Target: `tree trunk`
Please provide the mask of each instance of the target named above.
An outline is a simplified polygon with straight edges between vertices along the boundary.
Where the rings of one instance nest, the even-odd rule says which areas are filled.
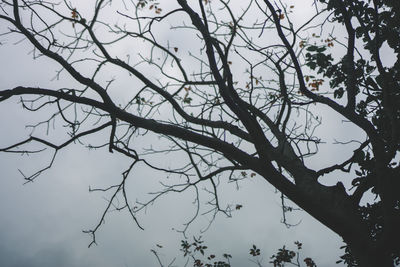
[[[373,248],[367,246],[361,242],[356,241],[354,242],[348,242],[352,254],[357,261],[360,267],[394,267],[393,261],[389,253],[387,253],[386,244],[383,244],[383,247],[379,247]]]

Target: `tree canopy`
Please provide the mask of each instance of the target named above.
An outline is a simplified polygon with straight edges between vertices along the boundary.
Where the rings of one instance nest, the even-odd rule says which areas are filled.
[[[206,184],[211,197],[209,202],[211,214],[224,213],[228,215],[241,205],[224,207],[220,206],[218,185],[225,180],[237,182],[244,179],[264,179],[282,193],[282,207],[284,214],[293,208],[285,203],[287,198],[343,238],[347,246],[343,260],[350,266],[392,266],[400,261],[400,191],[399,144],[400,140],[400,2],[396,0],[319,0],[306,9],[286,1],[253,0],[243,1],[203,0],[196,1],[110,0],[92,1],[90,9],[79,1],[1,0],[0,5],[0,23],[7,26],[1,34],[4,39],[18,37],[30,43],[33,57],[57,63],[55,79],[66,82],[62,88],[50,88],[35,84],[0,89],[0,103],[19,96],[23,109],[35,114],[45,110],[48,117],[33,126],[32,134],[16,144],[1,144],[0,151],[15,153],[40,153],[46,148],[55,151],[49,164],[24,177],[28,183],[51,167],[61,149],[77,143],[92,149],[106,148],[112,153],[120,153],[132,159],[132,165],[124,173],[120,182],[107,188],[93,190],[113,191],[113,195],[97,226],[89,232],[96,243],[96,233],[116,197],[122,196],[124,203],[117,208],[127,210],[140,228],[139,212],[168,192],[180,192]],[[136,164],[142,164],[175,178],[172,182],[163,182],[164,188],[148,202],[131,205],[125,186]],[[320,154],[320,148],[331,136],[332,123],[327,113],[339,118],[363,134],[335,143],[353,152],[335,158],[336,162],[315,164]],[[63,136],[49,134],[49,125],[55,122],[62,123]],[[324,185],[320,180],[327,176],[332,177],[337,184],[333,186]],[[150,146],[142,141],[148,136],[158,136]],[[93,144],[89,136],[102,136],[102,142]],[[174,155],[186,156],[185,162],[173,162]],[[297,9],[308,16],[304,19],[294,16]],[[170,158],[169,165],[165,167],[162,157]]]

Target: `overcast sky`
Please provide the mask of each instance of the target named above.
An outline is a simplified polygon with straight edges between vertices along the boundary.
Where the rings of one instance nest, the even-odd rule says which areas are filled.
[[[95,151],[76,145],[61,151],[53,167],[42,175],[33,183],[23,185],[24,181],[20,172],[29,173],[51,160],[51,153],[27,156],[0,153],[0,266],[8,267],[29,266],[47,267],[54,266],[94,266],[98,267],[115,266],[158,266],[156,258],[149,250],[157,249],[162,260],[167,263],[176,257],[176,266],[182,266],[184,261],[179,251],[180,241],[183,237],[175,229],[182,229],[182,225],[190,219],[194,212],[192,192],[165,196],[138,217],[145,230],[140,230],[125,211],[107,214],[106,221],[97,234],[98,245],[88,248],[91,238],[81,230],[93,229],[107,204],[108,193],[88,193],[88,187],[106,186],[121,179],[121,174],[131,162],[117,153],[111,154],[105,149]],[[222,185],[223,197],[227,202],[242,204],[244,208],[234,213],[233,218],[227,218],[219,214],[207,232],[201,234],[211,252],[216,254],[229,253],[233,256],[232,266],[252,266],[249,248],[254,244],[260,248],[264,265],[268,266],[269,258],[276,250],[284,245],[294,249],[293,242],[298,240],[304,243],[301,257],[311,256],[319,266],[342,266],[334,263],[343,252],[338,248],[342,245],[341,238],[304,212],[297,212],[288,216],[291,223],[301,222],[298,226],[288,229],[280,222],[282,218],[279,194],[259,176],[241,183],[238,191],[234,184]],[[31,47],[26,41],[13,45],[17,38],[0,37],[0,86],[2,91],[19,85],[57,88],[62,82],[52,81],[57,65],[42,58],[32,61]],[[37,115],[22,110],[17,97],[0,104],[1,124],[0,138],[2,147],[24,139],[31,132],[25,125],[40,121]],[[136,196],[151,191],[166,175],[140,166],[131,175],[131,187]],[[322,135],[328,133],[340,140],[361,134],[355,129],[351,128],[328,110],[320,109],[325,121],[330,121],[317,133]],[[347,148],[329,145],[334,142],[333,138],[327,138],[313,167],[319,168],[342,157],[344,153],[351,153],[352,147]],[[189,229],[188,236],[197,236],[208,224],[209,218],[200,215]],[[324,184],[335,184],[336,180],[325,176]],[[303,15],[308,14],[312,6],[304,6]],[[194,42],[180,38],[177,43]],[[5,30],[5,22],[1,20],[0,29]],[[62,130],[62,122],[54,125]],[[156,244],[163,245],[160,249]]]

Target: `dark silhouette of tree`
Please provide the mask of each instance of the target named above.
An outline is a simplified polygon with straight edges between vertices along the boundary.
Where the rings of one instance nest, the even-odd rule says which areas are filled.
[[[209,249],[201,238],[201,237],[193,237],[193,241],[185,240],[181,240],[181,247],[180,251],[183,253],[183,257],[187,259],[185,265],[185,266],[204,267],[230,267],[231,265],[230,260],[233,256],[227,253],[223,253],[220,257],[211,251]],[[295,241],[296,251],[288,249],[284,246],[266,260],[273,265],[270,265],[276,267],[295,266],[299,267],[303,266],[310,267],[315,267],[317,266],[312,258],[308,257],[300,257],[300,251],[303,245],[299,241]],[[253,244],[249,251],[250,259],[248,260],[256,266],[262,267],[264,261],[261,250],[257,246]],[[168,265],[162,261],[157,250],[164,248],[157,244],[157,249],[152,249],[151,251],[155,256],[160,266],[172,266],[176,258],[173,259]]]
[[[20,97],[23,108],[33,112],[47,108],[52,115],[34,127],[38,130],[21,143],[3,145],[2,152],[37,153],[43,149],[30,150],[25,146],[32,142],[55,150],[50,164],[25,178],[29,183],[51,166],[58,151],[73,143],[84,143],[90,148],[108,147],[109,151],[120,153],[132,159],[132,165],[124,173],[121,182],[108,188],[94,189],[114,192],[97,226],[89,232],[93,238],[117,196],[122,195],[125,203],[117,209],[126,209],[139,226],[136,214],[167,192],[179,192],[205,184],[210,184],[212,214],[222,212],[228,215],[240,206],[224,208],[219,206],[218,185],[222,176],[236,182],[258,175],[282,193],[284,213],[291,210],[284,202],[287,198],[342,237],[347,245],[347,253],[343,258],[349,266],[390,266],[399,261],[400,211],[400,169],[398,157],[400,134],[400,2],[396,0],[326,0],[314,1],[312,17],[302,25],[292,20],[292,13],[297,7],[267,0],[231,1],[213,0],[156,2],[149,0],[96,0],[91,10],[81,9],[66,1],[18,0],[1,0],[0,5],[0,19],[9,29],[1,35],[22,37],[32,45],[34,57],[44,57],[61,65],[56,77],[75,80],[74,84],[59,88],[25,87],[1,88],[0,103],[12,97]],[[315,169],[307,158],[316,159],[324,136],[317,136],[315,128],[323,129],[330,121],[322,123],[318,110],[324,106],[365,134],[354,140],[345,140],[353,145],[358,144],[353,154],[321,169]],[[165,184],[165,189],[148,202],[129,205],[125,184],[134,166],[139,163],[181,178],[179,183]],[[58,144],[39,132],[39,128],[56,120],[63,121],[70,138]],[[187,160],[169,168],[153,163],[150,158],[166,153],[185,153]],[[326,174],[351,180],[352,188],[347,188],[339,181],[336,186],[325,186],[317,180]],[[158,135],[169,142],[169,146],[155,144],[145,147],[138,141],[143,135]],[[103,145],[87,145],[85,137],[106,131],[108,138]],[[116,84],[112,75],[129,74],[129,84]],[[364,195],[375,195],[376,199],[363,206],[360,201]],[[384,54],[395,59],[391,67],[383,61]],[[114,90],[124,89],[124,97],[120,97]]]

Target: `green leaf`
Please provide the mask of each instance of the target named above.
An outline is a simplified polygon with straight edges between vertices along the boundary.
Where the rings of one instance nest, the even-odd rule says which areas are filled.
[[[338,98],[339,99],[343,96],[344,92],[344,90],[341,86],[340,88],[335,90],[334,93],[334,98]]]
[[[311,45],[307,47],[306,50],[312,52],[313,51],[317,51],[318,47],[319,46]]]

